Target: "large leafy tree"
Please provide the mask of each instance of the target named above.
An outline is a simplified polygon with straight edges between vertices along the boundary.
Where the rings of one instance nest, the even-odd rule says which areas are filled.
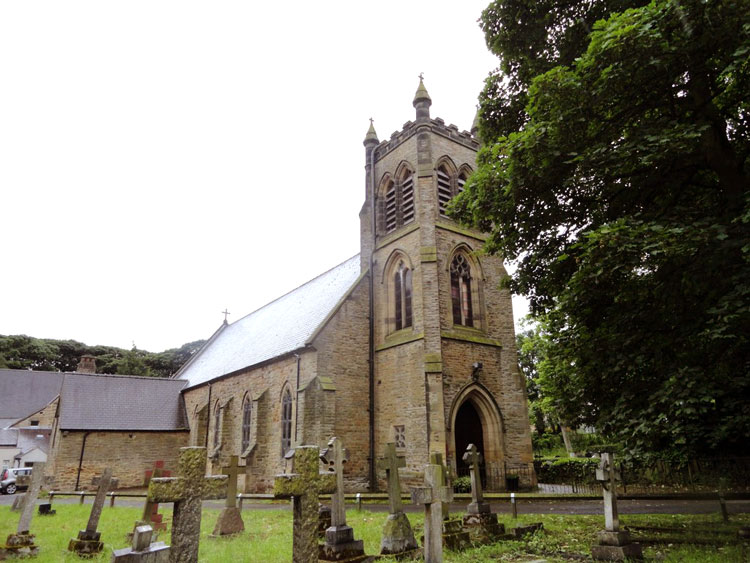
[[[501,58],[500,70],[489,78],[480,99],[480,131],[484,143],[477,171],[453,209],[458,217],[492,233],[487,247],[519,265],[509,284],[512,290],[529,296],[532,312],[544,320],[550,339],[548,358],[552,367],[540,381],[547,395],[556,398],[560,415],[570,422],[594,425],[605,433],[619,438],[633,454],[668,452],[681,455],[747,452],[750,432],[750,197],[750,0],[655,0],[651,2],[496,1],[484,12],[482,21],[489,47]]]

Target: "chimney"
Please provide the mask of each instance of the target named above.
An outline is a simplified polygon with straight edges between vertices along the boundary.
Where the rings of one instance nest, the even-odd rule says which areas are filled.
[[[94,356],[90,355],[82,355],[75,371],[79,373],[83,373],[96,374],[96,361]]]

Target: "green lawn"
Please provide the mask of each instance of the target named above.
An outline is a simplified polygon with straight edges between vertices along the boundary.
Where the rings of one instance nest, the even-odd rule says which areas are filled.
[[[671,544],[645,547],[647,559],[671,562],[718,562],[748,561],[750,549],[743,556],[741,547],[735,540],[737,527],[750,525],[750,515],[733,515],[730,524],[724,526],[717,515],[627,515],[622,519],[625,525],[679,529],[683,531],[637,531],[640,536],[672,538]],[[521,515],[517,521],[502,515],[500,519],[507,527],[541,520],[546,528],[543,532],[522,541],[506,541],[470,549],[462,553],[446,552],[445,561],[460,563],[491,561],[519,562],[542,558],[551,563],[571,560],[565,555],[588,556],[597,531],[604,525],[601,516]],[[291,512],[279,510],[243,510],[246,532],[235,538],[209,539],[218,511],[207,509],[203,512],[200,561],[260,561],[270,563],[291,561]],[[32,530],[41,549],[37,562],[80,561],[66,551],[68,542],[86,524],[91,505],[59,504],[55,506],[58,514],[50,517],[33,517]],[[105,546],[105,553],[91,561],[110,561],[112,550],[127,546],[125,536],[141,513],[141,508],[105,507],[99,526]],[[376,554],[379,550],[380,532],[386,513],[348,511],[347,517],[357,539],[363,539],[367,553]],[[4,538],[15,529],[19,516],[6,506],[0,508],[0,537]],[[689,538],[714,542],[711,546],[686,545],[678,543]],[[409,514],[412,525],[422,525],[421,514]],[[169,510],[163,510],[166,520],[172,516]],[[162,539],[169,542],[168,532]]]

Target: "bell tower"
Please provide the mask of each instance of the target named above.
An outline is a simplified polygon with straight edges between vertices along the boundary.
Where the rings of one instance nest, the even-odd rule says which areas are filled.
[[[375,457],[381,456],[390,441],[407,456],[407,465],[418,471],[432,453],[440,453],[461,473],[464,442],[473,440],[485,458],[489,488],[502,488],[505,468],[532,462],[525,387],[518,370],[510,295],[498,286],[505,274],[501,259],[482,254],[485,234],[459,225],[446,215],[447,204],[460,192],[474,168],[479,142],[473,134],[429,115],[432,101],[421,76],[413,101],[416,116],[386,141],[379,142],[372,120],[365,138],[366,199],[360,214],[362,271],[369,270],[371,279],[372,431]]]

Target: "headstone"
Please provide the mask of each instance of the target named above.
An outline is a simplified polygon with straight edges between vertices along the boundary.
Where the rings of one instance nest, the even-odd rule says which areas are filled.
[[[159,531],[167,529],[166,523],[163,522],[163,515],[158,512],[159,504],[150,502],[147,500],[144,506],[142,520],[138,521],[135,526],[146,525],[150,525],[153,531]],[[164,469],[164,460],[157,460],[154,464],[154,468],[145,472],[145,482],[144,484],[147,488],[152,478],[171,477],[171,472]]]
[[[424,557],[426,562],[435,563],[442,563],[443,557],[443,541],[442,537],[443,527],[443,503],[449,503],[453,497],[453,492],[451,488],[440,484],[444,479],[441,465],[429,464],[425,466],[425,486],[411,488],[412,503],[424,505],[425,509],[424,528]]]
[[[518,526],[511,528],[510,532],[513,538],[520,539],[528,535],[534,534],[538,531],[543,529],[543,525],[542,521],[537,523],[533,523],[523,526]]]
[[[386,445],[385,457],[378,460],[377,468],[386,472],[386,476],[389,501],[389,514],[384,525],[381,541],[381,554],[407,554],[419,548],[409,521],[402,509],[401,492],[398,469],[406,466],[405,458],[397,456],[394,442]]]
[[[334,437],[329,440],[327,448],[321,452],[320,459],[329,466],[329,471],[334,474],[336,486],[331,500],[331,526],[326,530],[325,543],[319,547],[319,560],[324,561],[342,561],[353,562],[368,561],[372,559],[365,555],[363,541],[354,539],[353,529],[346,524],[343,473],[343,466],[348,459],[348,452],[344,450],[340,440]]]
[[[596,479],[602,483],[604,502],[605,524],[605,530],[598,533],[598,544],[592,547],[592,555],[595,560],[614,560],[643,559],[641,544],[630,542],[629,531],[619,529],[619,520],[617,510],[616,483],[620,478],[619,470],[615,466],[613,453],[602,451],[600,465],[596,471]]]
[[[471,542],[471,538],[469,532],[463,529],[462,520],[459,518],[450,518],[450,503],[445,501],[442,505],[443,527],[443,544],[450,549],[457,550],[463,549],[469,546]],[[444,464],[442,454],[434,451],[430,456],[430,464],[437,465],[442,469],[439,473],[439,481],[438,486],[444,486],[452,489],[451,481],[453,474],[453,469]]]
[[[215,537],[240,533],[245,529],[240,510],[237,506],[236,500],[237,494],[237,481],[239,470],[245,468],[239,465],[239,460],[238,456],[234,455],[230,457],[230,465],[222,468],[223,472],[228,478],[228,484],[226,502],[218,518],[212,534]]]
[[[293,563],[318,563],[317,527],[318,515],[318,498],[321,493],[333,493],[336,487],[335,475],[319,473],[319,448],[315,446],[299,446],[290,451],[286,457],[293,460],[293,469],[294,473],[277,475],[274,481],[274,497],[279,498],[292,498],[293,508]]]
[[[20,516],[16,534],[10,534],[7,538],[5,545],[0,545],[0,560],[6,557],[24,557],[37,555],[39,551],[39,547],[34,544],[35,536],[30,533],[30,525],[34,510],[41,486],[44,480],[44,475],[45,463],[41,462],[36,462],[34,467],[29,488],[26,494],[26,499],[23,505]]]
[[[76,553],[81,556],[91,556],[102,551],[104,543],[100,541],[101,533],[97,531],[98,524],[105,501],[106,495],[110,485],[111,475],[111,468],[106,468],[103,472],[98,482],[98,490],[93,504],[88,522],[85,530],[79,531],[77,538],[71,539],[68,546],[68,550]]]
[[[498,523],[497,515],[492,513],[490,504],[484,501],[481,481],[480,466],[483,457],[474,444],[470,444],[461,459],[469,465],[472,495],[472,501],[467,507],[467,513],[463,519],[463,524],[469,531],[474,540],[483,543],[491,542],[506,531],[503,525]]]
[[[178,477],[151,478],[146,500],[157,503],[170,502],[174,503],[171,539],[170,561],[174,563],[197,562],[201,515],[202,500],[223,498],[226,494],[226,476],[206,476],[206,449],[202,447],[182,447],[179,452]]]
[[[55,515],[56,511],[52,509],[52,505],[49,501],[45,503],[40,503],[38,506],[38,514],[41,516],[48,516]]]
[[[14,512],[18,512],[22,511],[24,503],[26,498],[26,493],[22,494],[17,494],[14,499],[11,509]]]
[[[322,503],[319,503],[318,514],[318,536],[321,538],[325,538],[325,532],[332,524],[331,507],[323,505]]]
[[[168,563],[170,560],[170,547],[163,542],[151,542],[153,535],[153,527],[146,525],[142,525],[135,528],[133,535],[132,546],[114,551],[112,556],[111,563]]]

